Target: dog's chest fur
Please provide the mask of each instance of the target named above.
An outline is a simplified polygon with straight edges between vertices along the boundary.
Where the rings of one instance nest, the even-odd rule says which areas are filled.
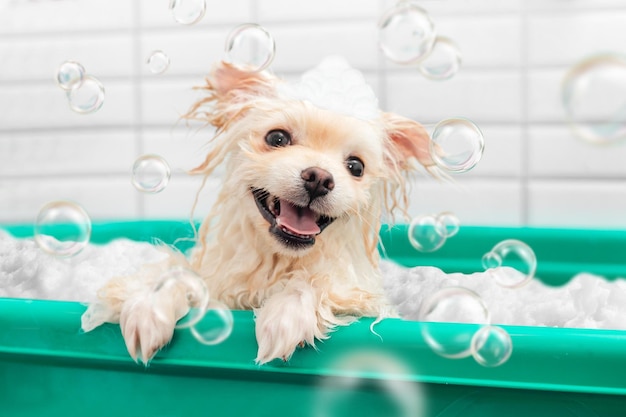
[[[314,247],[299,257],[288,256],[269,249],[271,236],[259,235],[251,220],[246,218],[234,219],[228,221],[219,220],[206,247],[198,246],[192,257],[193,265],[206,280],[211,296],[224,302],[233,309],[252,309],[261,307],[266,299],[283,290],[290,280],[304,281],[323,298],[337,304],[338,313],[349,313],[356,308],[362,313],[366,311],[370,316],[379,313],[377,303],[371,303],[371,297],[344,307],[340,301],[349,296],[355,291],[382,295],[379,272],[372,264],[378,262],[378,256],[370,257],[361,237],[363,233],[362,226],[356,218],[339,219],[319,236]],[[224,212],[231,213],[241,209],[242,202],[237,199],[224,199]],[[233,195],[229,190],[222,190],[225,195]],[[346,239],[347,234],[355,237]]]

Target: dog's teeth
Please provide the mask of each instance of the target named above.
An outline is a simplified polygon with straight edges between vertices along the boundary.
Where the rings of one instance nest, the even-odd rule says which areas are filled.
[[[309,235],[305,235],[297,233],[289,229],[284,226],[280,225],[280,229],[285,233],[290,235],[293,236],[305,239],[311,238],[313,236]]]
[[[280,214],[280,208],[281,210],[280,204],[280,200],[278,197],[274,197],[273,202],[273,209],[271,210],[274,215],[277,216]]]
[[[266,198],[265,203],[266,206],[268,211],[276,217],[279,216],[280,212],[280,201],[278,197],[274,197],[268,194]]]

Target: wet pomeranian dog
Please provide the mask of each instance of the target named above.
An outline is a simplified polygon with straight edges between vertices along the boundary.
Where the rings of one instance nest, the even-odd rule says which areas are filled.
[[[165,262],[146,266],[134,276],[112,278],[98,293],[98,301],[90,305],[82,319],[82,328],[87,332],[105,322],[119,323],[130,356],[147,364],[156,353],[171,340],[177,322],[198,300],[196,289],[182,281],[154,293],[158,280],[168,268],[183,265],[201,276],[211,296],[233,309],[254,309],[259,365],[277,359],[288,360],[297,348],[325,339],[336,326],[348,324],[360,316],[382,318],[396,315],[384,294],[378,263],[378,235],[383,213],[407,208],[407,176],[411,171],[435,168],[429,152],[430,139],[425,129],[417,122],[379,110],[376,98],[361,74],[339,57],[331,57],[304,75],[299,82],[286,82],[265,71],[255,73],[225,62],[215,64],[200,90],[206,93],[185,117],[204,121],[217,129],[205,161],[190,173],[207,176],[224,163],[223,184],[213,208],[200,226],[196,245],[188,258],[172,253]]]

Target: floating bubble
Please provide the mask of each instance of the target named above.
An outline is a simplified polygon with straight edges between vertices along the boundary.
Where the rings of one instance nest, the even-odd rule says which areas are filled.
[[[511,356],[513,348],[512,340],[508,332],[503,328],[496,326],[485,326],[474,334],[472,341],[472,355],[478,364],[487,367],[496,367],[505,363]]]
[[[201,343],[207,345],[215,345],[221,343],[229,337],[233,329],[234,320],[231,310],[224,304],[215,300],[210,300],[206,313],[201,320],[190,327],[191,332],[195,339]]]
[[[322,378],[317,389],[317,395],[313,416],[318,417],[339,417],[353,414],[355,402],[361,404],[366,400],[368,415],[377,415],[405,417],[423,415],[424,403],[424,398],[421,385],[410,379],[414,372],[410,366],[399,359],[379,351],[369,350],[360,350],[355,352],[347,352],[334,361],[329,369],[333,369],[334,375]]]
[[[409,226],[408,233],[409,241],[414,248],[422,252],[432,252],[442,247],[446,240],[447,231],[445,225],[437,220],[435,217],[427,215],[414,217]]]
[[[39,212],[35,223],[34,232],[34,240],[42,250],[52,255],[63,257],[69,257],[75,255],[85,248],[89,242],[91,234],[91,221],[85,210],[77,204],[69,201],[55,201],[46,204]]]
[[[514,239],[510,239],[501,242],[494,246],[492,250],[484,255],[482,259],[483,266],[495,280],[498,285],[508,288],[518,288],[528,283],[534,278],[536,270],[537,262],[535,253],[528,245],[521,241]]]
[[[139,157],[135,162],[133,166],[132,177],[132,183],[138,191],[148,193],[158,193],[165,189],[169,181],[171,175],[171,171],[168,163],[161,156],[149,154]]]
[[[227,38],[225,48],[226,56],[228,61],[233,64],[254,71],[261,71],[268,67],[274,59],[275,53],[275,42],[273,38],[267,30],[261,26],[256,24],[244,24],[238,26],[231,31]]]
[[[386,12],[379,22],[379,45],[384,55],[389,59],[400,64],[407,64],[419,61],[429,54],[433,46],[436,37],[434,25],[427,12],[412,2],[401,2]]]
[[[500,267],[502,264],[502,260],[499,254],[496,253],[492,251],[489,252],[483,255],[482,259],[482,263],[485,270],[496,268]]]
[[[461,65],[461,54],[459,48],[453,41],[448,38],[442,37],[437,37],[433,46],[429,54],[424,59],[419,62],[418,68],[422,75],[433,80],[447,80],[453,77],[458,71]]]
[[[443,212],[437,215],[436,220],[441,226],[440,228],[436,228],[436,230],[442,232],[444,237],[447,238],[451,237],[457,234],[460,228],[460,223],[458,217],[454,213],[448,212]]]
[[[481,327],[490,323],[490,314],[482,299],[474,291],[461,287],[446,287],[436,292],[423,303],[419,310],[418,317],[421,322],[421,331],[424,338],[433,351],[441,356],[449,358],[463,358],[472,354],[472,339],[474,335]]]
[[[67,91],[67,95],[70,107],[74,111],[78,113],[85,114],[92,113],[100,109],[104,103],[105,93],[104,87],[98,79],[87,74],[80,85]]]
[[[57,83],[63,90],[70,90],[81,85],[85,76],[85,69],[82,64],[75,61],[66,61],[60,65],[57,71],[56,77]]]
[[[170,294],[176,291],[185,291],[188,304],[190,308],[186,315],[177,322],[175,328],[179,329],[192,327],[203,318],[209,306],[210,296],[207,286],[201,277],[193,271],[187,268],[176,266],[164,273],[158,280],[153,290],[155,299],[161,294]]]
[[[461,173],[466,172],[475,167],[482,157],[484,146],[484,138],[481,131],[474,123],[467,119],[460,118],[444,119],[435,126],[431,136],[430,151],[432,157],[437,166],[451,173]]]
[[[584,60],[570,69],[563,79],[562,88],[562,100],[566,115],[575,134],[581,138],[596,144],[607,144],[626,139],[626,56],[620,55],[599,55]]]
[[[169,58],[163,51],[159,50],[154,50],[146,61],[150,71],[154,74],[161,74],[167,70],[169,66],[170,62]]]
[[[206,12],[206,0],[170,0],[169,7],[175,21],[181,24],[190,25],[197,23],[203,18]]]

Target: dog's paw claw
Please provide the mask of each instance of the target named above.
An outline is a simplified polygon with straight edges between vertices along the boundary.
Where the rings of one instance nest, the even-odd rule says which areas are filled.
[[[137,364],[140,360],[146,367],[161,348],[168,344],[173,335],[175,324],[175,317],[164,312],[156,310],[154,305],[149,298],[137,300],[129,306],[124,307],[120,316],[120,325],[126,346],[129,354]]]
[[[294,316],[266,314],[268,310],[258,311],[257,317],[256,334],[258,346],[258,353],[256,362],[262,364],[278,358],[286,362],[290,359],[293,354],[298,347],[303,347],[307,344],[314,346],[315,335],[314,330],[317,326],[314,320],[309,320],[305,319],[301,316]]]

